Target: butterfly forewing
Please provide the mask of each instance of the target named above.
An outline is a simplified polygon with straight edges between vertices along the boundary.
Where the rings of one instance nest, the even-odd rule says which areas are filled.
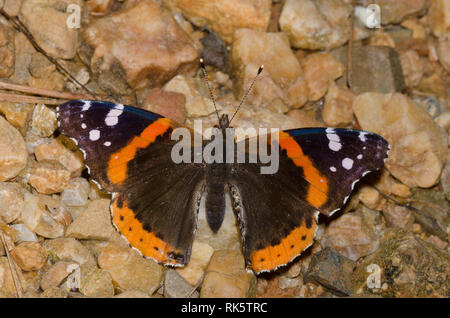
[[[138,249],[144,256],[153,258],[159,262],[170,265],[183,265],[188,262],[195,229],[199,198],[203,189],[204,165],[187,163],[175,164],[171,157],[171,152],[176,141],[171,139],[172,132],[178,125],[172,121],[157,114],[129,106],[105,102],[78,100],[68,102],[59,106],[58,111],[59,126],[62,133],[75,140],[85,155],[85,161],[92,177],[104,190],[113,193],[111,208],[114,225],[134,248]]]

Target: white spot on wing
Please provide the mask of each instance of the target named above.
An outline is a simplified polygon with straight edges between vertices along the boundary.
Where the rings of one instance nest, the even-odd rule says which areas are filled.
[[[91,102],[89,101],[84,101],[84,104],[81,110],[82,111],[87,111],[91,106]]]
[[[366,142],[367,139],[366,138],[367,133],[365,132],[360,132],[359,134],[359,138],[362,142]]]
[[[104,145],[109,147],[111,144],[111,142],[110,141],[106,141],[104,144]]]
[[[331,166],[330,169],[332,172],[336,172],[337,171],[335,167],[333,166]]]
[[[118,117],[106,117],[105,120],[106,125],[111,126],[113,126],[117,124],[118,122]]]
[[[342,165],[345,169],[350,170],[353,166],[353,160],[349,158],[345,158],[344,160],[343,158]]]
[[[81,126],[81,128],[86,129],[87,127],[85,123],[82,123]]]
[[[335,131],[335,130],[331,128],[327,128],[326,130],[327,134],[326,135],[329,141],[329,149],[334,150],[332,151],[337,151],[341,150],[342,146],[341,142],[340,144],[340,139],[338,135],[334,133]]]
[[[91,141],[95,141],[99,139],[100,137],[100,131],[95,129],[89,132],[89,138]]]
[[[119,104],[109,111],[105,119],[105,121],[106,125],[110,126],[114,126],[118,123],[119,119],[118,117],[123,113],[124,106],[123,104]]]
[[[357,157],[357,159],[361,160],[363,157],[362,153],[361,155],[360,153]]]

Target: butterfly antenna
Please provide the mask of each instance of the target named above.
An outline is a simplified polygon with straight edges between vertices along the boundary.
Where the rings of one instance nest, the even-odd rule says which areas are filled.
[[[200,64],[204,77],[208,90],[209,90],[210,98],[211,99],[214,106],[217,117],[220,123],[220,118],[216,104],[213,92],[209,82],[208,77],[205,66],[203,58],[200,58]]]
[[[257,78],[260,75],[264,68],[264,65],[261,65],[258,70],[257,74],[256,75],[252,81],[249,87],[240,102],[229,122],[231,125],[231,122],[235,116],[246,99],[248,95],[252,89]]]

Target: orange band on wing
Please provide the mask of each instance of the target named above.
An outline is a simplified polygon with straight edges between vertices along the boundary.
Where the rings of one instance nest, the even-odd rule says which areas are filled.
[[[251,267],[256,274],[262,271],[270,271],[275,269],[279,266],[287,264],[292,260],[310,245],[312,244],[317,225],[314,220],[311,227],[307,229],[304,220],[301,225],[290,232],[288,236],[281,240],[280,244],[273,246],[269,246],[263,249],[255,251],[250,254]]]
[[[303,169],[305,179],[310,183],[306,199],[307,199],[308,203],[317,208],[323,205],[328,200],[328,185],[327,178],[321,175],[308,156],[304,155],[301,147],[287,132],[280,132],[279,137],[279,144],[281,149],[286,150],[288,157],[293,161],[295,165]]]
[[[127,178],[127,165],[129,161],[133,160],[138,149],[146,147],[155,141],[157,137],[164,134],[171,126],[171,121],[166,118],[159,118],[142,131],[142,132],[139,136],[135,137],[123,148],[119,151],[111,155],[108,166],[108,172],[107,170],[108,177],[113,184],[120,184]]]
[[[113,222],[123,236],[127,239],[131,246],[139,250],[143,256],[152,258],[160,263],[175,265],[180,263],[174,259],[169,257],[168,253],[178,254],[176,250],[167,243],[155,236],[154,233],[146,231],[143,227],[141,222],[137,219],[133,211],[127,206],[126,201],[123,205],[122,208],[118,207],[115,199],[112,204]]]

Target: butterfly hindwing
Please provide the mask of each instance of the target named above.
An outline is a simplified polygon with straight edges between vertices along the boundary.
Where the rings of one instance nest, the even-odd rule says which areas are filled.
[[[278,171],[274,174],[261,174],[261,163],[233,164],[229,183],[235,211],[240,225],[244,248],[244,255],[247,266],[257,273],[272,270],[288,263],[305,249],[312,244],[317,226],[318,213],[329,215],[341,207],[351,192],[354,184],[366,173],[381,168],[387,155],[389,145],[384,139],[375,134],[347,129],[307,128],[280,132],[278,142],[280,151]]]
[[[187,163],[175,164],[171,157],[172,148],[177,141],[171,139],[172,131],[179,125],[157,114],[129,106],[105,102],[78,100],[68,102],[59,106],[58,111],[59,128],[62,133],[75,140],[85,155],[86,164],[92,177],[104,190],[113,193],[111,208],[114,225],[134,248],[138,249],[144,256],[153,258],[159,262],[170,265],[183,265],[188,261],[195,228],[198,209],[197,199],[203,189],[204,165]]]

